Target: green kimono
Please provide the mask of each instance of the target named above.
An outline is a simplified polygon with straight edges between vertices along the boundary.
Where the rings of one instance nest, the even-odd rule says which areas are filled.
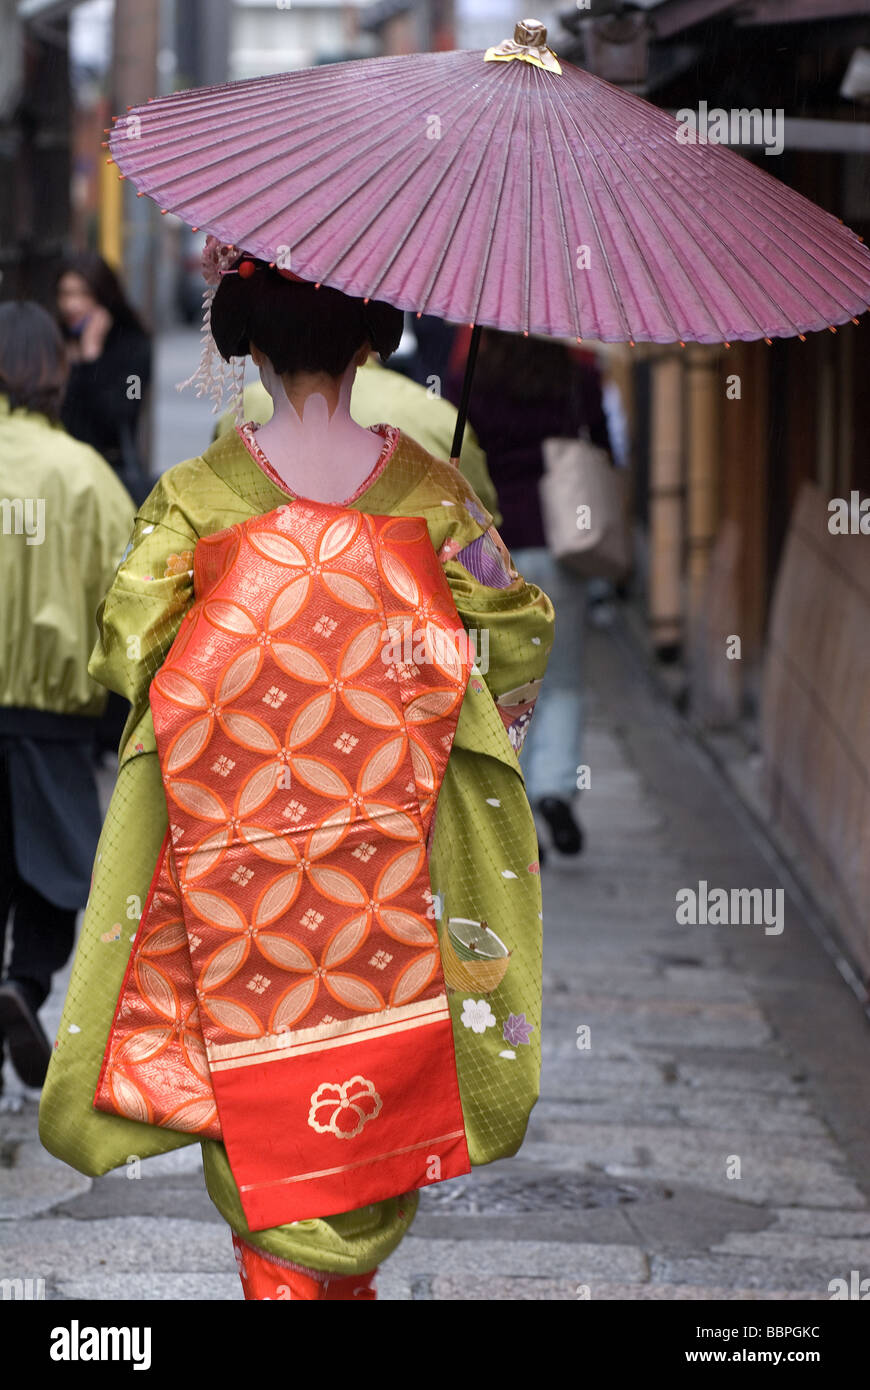
[[[351,506],[367,513],[424,517],[463,624],[476,637],[478,658],[466,691],[438,802],[429,866],[434,913],[440,920],[443,955],[447,917],[492,928],[508,962],[497,986],[489,974],[476,981],[454,954],[452,971],[463,983],[449,995],[460,1089],[471,1163],[482,1164],[518,1151],[539,1088],[542,918],[536,834],[516,753],[552,643],[553,609],[547,596],[518,576],[484,584],[472,571],[496,572],[499,542],[492,536],[490,515],[456,469],[435,459],[404,434],[387,464]],[[131,544],[98,614],[100,638],[88,668],[95,678],[131,701],[116,785],[100,839],[88,904],[61,1024],[40,1107],[40,1135],[46,1148],[84,1173],[93,1175],[194,1141],[194,1136],[96,1111],[92,1103],[130,951],[167,827],[167,810],[148,698],[150,683],[163,661],[192,598],[192,553],[198,539],[285,504],[289,494],[266,477],[234,430],[215,441],[202,456],[177,465],[162,477],[136,517]],[[206,1139],[201,1145],[209,1195],[234,1230],[256,1248],[312,1268],[352,1274],[368,1271],[392,1253],[414,1216],[417,1192],[327,1218],[249,1232],[223,1144]]]

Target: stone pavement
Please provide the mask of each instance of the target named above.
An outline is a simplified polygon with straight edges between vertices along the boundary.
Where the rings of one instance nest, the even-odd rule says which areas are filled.
[[[379,1275],[380,1297],[387,1300],[828,1299],[831,1279],[870,1276],[870,1110],[866,1103],[870,1034],[864,1014],[811,927],[812,914],[757,826],[650,683],[620,631],[590,634],[587,759],[592,783],[581,804],[589,850],[576,865],[547,867],[544,874],[545,966],[543,1091],[519,1156],[424,1191],[413,1231]],[[0,1120],[0,1277],[43,1278],[49,1299],[240,1299],[227,1231],[204,1192],[196,1146],[144,1163],[138,1180],[118,1171],[92,1183],[43,1153],[36,1138],[35,1104],[29,1101]],[[759,925],[679,925],[675,893],[702,880],[713,887],[785,889],[784,931],[774,936]],[[61,992],[45,1007],[46,1026],[55,1027]]]

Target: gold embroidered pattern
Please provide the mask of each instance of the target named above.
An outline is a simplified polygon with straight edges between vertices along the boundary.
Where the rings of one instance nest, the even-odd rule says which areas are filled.
[[[308,1118],[309,1125],[319,1133],[331,1133],[340,1138],[351,1138],[360,1133],[367,1121],[376,1117],[382,1109],[382,1101],[371,1081],[357,1075],[342,1083],[321,1083],[311,1097],[311,1106]]]

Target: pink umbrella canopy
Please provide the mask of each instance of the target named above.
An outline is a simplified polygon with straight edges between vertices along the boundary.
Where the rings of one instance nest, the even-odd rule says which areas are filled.
[[[357,297],[370,297],[448,320],[535,334],[628,342],[723,341],[791,336],[845,322],[870,305],[870,252],[851,230],[766,172],[724,146],[680,143],[675,117],[566,62],[558,73],[528,61],[485,61],[483,52],[457,51],[353,61],[160,97],[118,119],[108,143],[113,159],[138,190],[186,221],[244,250]]]

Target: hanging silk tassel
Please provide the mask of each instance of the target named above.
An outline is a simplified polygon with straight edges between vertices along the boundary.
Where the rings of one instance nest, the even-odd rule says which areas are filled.
[[[224,406],[226,395],[230,391],[236,424],[244,423],[243,399],[245,366],[245,357],[233,357],[226,361],[219,353],[211,328],[211,315],[214,298],[223,275],[230,272],[240,253],[236,247],[220,243],[216,237],[210,235],[206,239],[201,265],[206,284],[203,294],[200,359],[196,371],[188,378],[175,387],[179,391],[194,385],[197,397],[208,396],[212,402],[212,413],[218,413]]]

